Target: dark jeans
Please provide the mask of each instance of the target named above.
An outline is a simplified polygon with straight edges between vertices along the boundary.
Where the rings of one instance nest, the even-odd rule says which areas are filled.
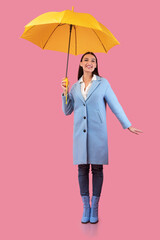
[[[93,196],[98,196],[98,198],[101,194],[102,185],[103,181],[103,165],[97,164],[99,165],[93,164],[91,164],[92,176],[92,190]],[[89,176],[90,164],[79,164],[78,167],[78,177],[80,189],[80,192],[81,196],[89,196]]]

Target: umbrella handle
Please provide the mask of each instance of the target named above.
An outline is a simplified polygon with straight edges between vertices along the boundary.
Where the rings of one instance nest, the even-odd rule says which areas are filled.
[[[67,82],[66,83],[66,105],[67,103],[67,95],[68,83],[68,78],[66,77],[63,81]]]

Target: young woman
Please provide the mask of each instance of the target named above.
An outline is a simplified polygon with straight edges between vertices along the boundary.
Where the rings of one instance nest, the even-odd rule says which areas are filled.
[[[93,52],[86,52],[81,59],[78,74],[78,81],[72,85],[70,92],[68,84],[67,97],[67,105],[66,102],[66,86],[64,80],[62,80],[61,85],[63,89],[62,98],[62,109],[65,115],[70,115],[74,110],[74,120],[73,143],[73,164],[78,166],[78,176],[80,191],[83,203],[83,215],[81,221],[83,223],[98,223],[98,205],[101,193],[103,180],[103,165],[108,165],[108,142],[106,118],[106,104],[108,104],[112,111],[116,116],[124,129],[127,129],[131,132],[137,134],[142,131],[132,127],[130,122],[127,117],[115,94],[114,93],[108,80],[100,76],[98,72],[98,63],[97,58]],[[91,208],[90,205],[89,182],[89,172],[90,166],[91,164],[92,176],[92,181],[93,191]]]

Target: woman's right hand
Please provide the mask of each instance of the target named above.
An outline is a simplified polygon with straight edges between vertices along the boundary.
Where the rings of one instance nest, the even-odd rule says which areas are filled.
[[[67,92],[68,93],[69,92],[69,85],[70,85],[70,82],[68,81],[68,88],[66,89],[66,81],[64,79],[66,78],[63,78],[61,84],[63,91],[65,97]],[[66,91],[67,90],[67,91]]]

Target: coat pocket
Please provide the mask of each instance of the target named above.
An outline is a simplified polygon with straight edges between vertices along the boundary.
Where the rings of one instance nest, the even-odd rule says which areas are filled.
[[[103,120],[100,112],[98,111],[96,111],[99,119],[102,124],[103,122]]]

